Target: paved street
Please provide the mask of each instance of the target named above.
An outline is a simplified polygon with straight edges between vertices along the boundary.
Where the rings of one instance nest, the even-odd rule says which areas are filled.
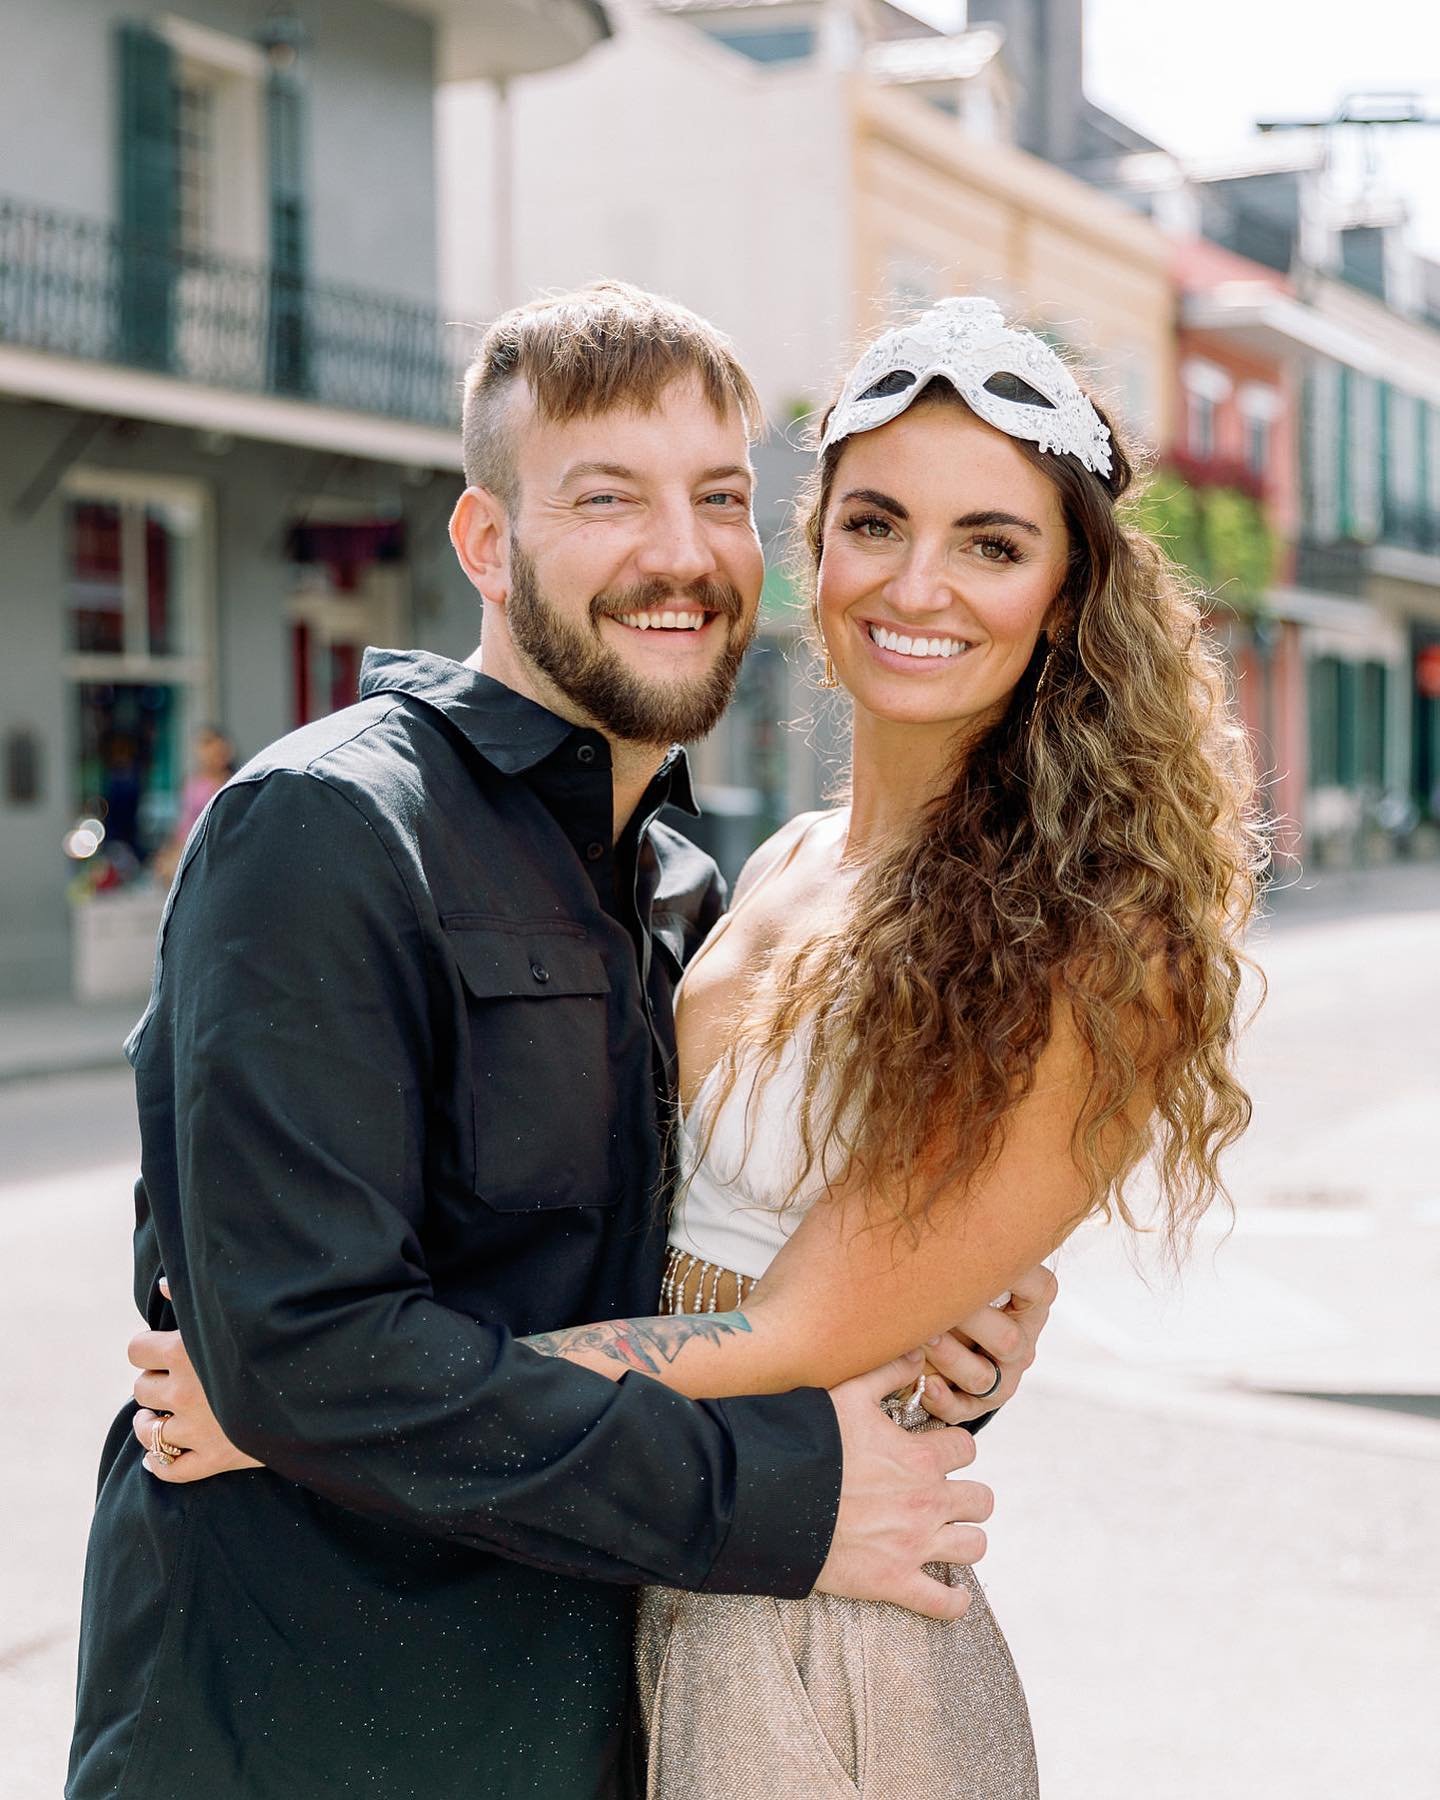
[[[1145,1286],[1115,1233],[1087,1232],[1062,1257],[1063,1302],[1023,1401],[982,1440],[981,1470],[1001,1495],[984,1573],[1030,1691],[1050,1800],[1440,1800],[1440,1765],[1431,1722],[1440,1643],[1440,1422],[1425,1414],[1440,1393],[1440,1174],[1433,1146],[1440,1117],[1440,908],[1334,917],[1295,908],[1258,943],[1272,991],[1245,1050],[1257,1124],[1230,1166],[1239,1220],[1230,1236],[1206,1232],[1178,1288],[1148,1263]],[[53,1800],[60,1791],[73,1671],[75,1618],[94,1463],[105,1424],[127,1389],[129,1191],[136,1156],[126,1077],[104,1072],[0,1087],[0,1247],[16,1276],[18,1354],[5,1362],[5,1530],[0,1542],[0,1710],[7,1800]],[[1357,1405],[1293,1396],[1347,1394]]]

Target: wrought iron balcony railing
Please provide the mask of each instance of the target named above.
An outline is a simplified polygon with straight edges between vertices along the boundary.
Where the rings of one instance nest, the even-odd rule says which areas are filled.
[[[1406,507],[1387,501],[1383,509],[1381,538],[1383,543],[1432,555],[1440,554],[1440,511],[1418,506]]]
[[[1295,546],[1294,580],[1298,587],[1348,597],[1364,597],[1367,583],[1366,547],[1348,539],[1328,542],[1302,537]]]
[[[462,371],[470,349],[466,333],[426,308],[357,288],[307,281],[274,269],[220,256],[186,253],[125,236],[115,227],[86,218],[0,198],[0,342],[140,368],[224,389],[289,396],[329,406],[436,425],[458,422]]]

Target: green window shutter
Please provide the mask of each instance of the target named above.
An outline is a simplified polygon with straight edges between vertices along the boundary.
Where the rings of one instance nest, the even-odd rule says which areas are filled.
[[[1361,669],[1361,701],[1359,727],[1359,759],[1358,774],[1363,784],[1374,789],[1384,788],[1385,780],[1387,671],[1385,665],[1375,662],[1366,662]]]
[[[1393,480],[1394,470],[1391,441],[1392,393],[1388,383],[1377,382],[1378,405],[1379,506],[1382,538],[1387,536],[1395,518],[1397,503]]]
[[[117,27],[119,86],[119,277],[117,354],[122,361],[167,370],[172,362],[174,296],[176,276],[176,153],[173,54],[165,40],[143,25],[126,22]]]
[[[1355,663],[1341,659],[1338,663],[1337,710],[1337,782],[1344,787],[1354,787],[1360,775],[1359,671]]]
[[[270,318],[270,376],[273,389],[301,395],[310,391],[310,348],[306,284],[308,269],[308,210],[305,175],[305,98],[302,83],[292,70],[272,71],[267,88],[271,295]]]
[[[1353,433],[1352,400],[1353,379],[1351,371],[1342,365],[1339,371],[1338,394],[1338,430],[1336,435],[1337,473],[1337,512],[1340,537],[1347,539],[1355,536],[1355,527],[1350,465]]]
[[[1333,786],[1339,778],[1338,711],[1339,665],[1335,658],[1312,657],[1307,664],[1308,692],[1310,782],[1313,787]]]

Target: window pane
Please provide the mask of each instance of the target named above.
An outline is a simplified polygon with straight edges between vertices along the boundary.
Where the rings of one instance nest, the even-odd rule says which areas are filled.
[[[156,656],[175,655],[184,652],[182,590],[188,541],[188,520],[172,508],[151,504],[145,512],[145,591],[149,653]]]
[[[71,503],[68,514],[70,625],[70,650],[83,654],[122,654],[125,650],[125,613],[122,556],[121,508],[111,503],[80,501]]]
[[[82,683],[77,685],[79,754],[77,804],[82,812],[100,817],[107,829],[103,849],[115,884],[124,883],[168,837],[176,814],[180,781],[178,762],[179,689],[165,684]]]
[[[814,29],[804,26],[763,28],[754,30],[712,30],[708,34],[727,47],[756,62],[769,63],[803,60],[813,54],[817,42]]]
[[[214,240],[214,88],[200,77],[186,74],[176,85],[174,114],[175,136],[175,236],[182,250],[199,256],[211,248]]]

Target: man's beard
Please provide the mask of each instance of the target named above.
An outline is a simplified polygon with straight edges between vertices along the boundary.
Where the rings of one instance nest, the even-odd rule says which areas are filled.
[[[745,651],[754,635],[755,621],[745,624],[743,599],[732,583],[706,578],[681,588],[656,580],[596,595],[590,602],[588,627],[572,623],[542,596],[532,559],[512,541],[510,593],[506,609],[511,641],[567,698],[605,732],[618,740],[647,744],[690,743],[711,732],[731,701]],[[600,619],[672,608],[682,599],[728,622],[725,646],[716,661],[702,676],[668,681],[637,675],[599,634]]]

